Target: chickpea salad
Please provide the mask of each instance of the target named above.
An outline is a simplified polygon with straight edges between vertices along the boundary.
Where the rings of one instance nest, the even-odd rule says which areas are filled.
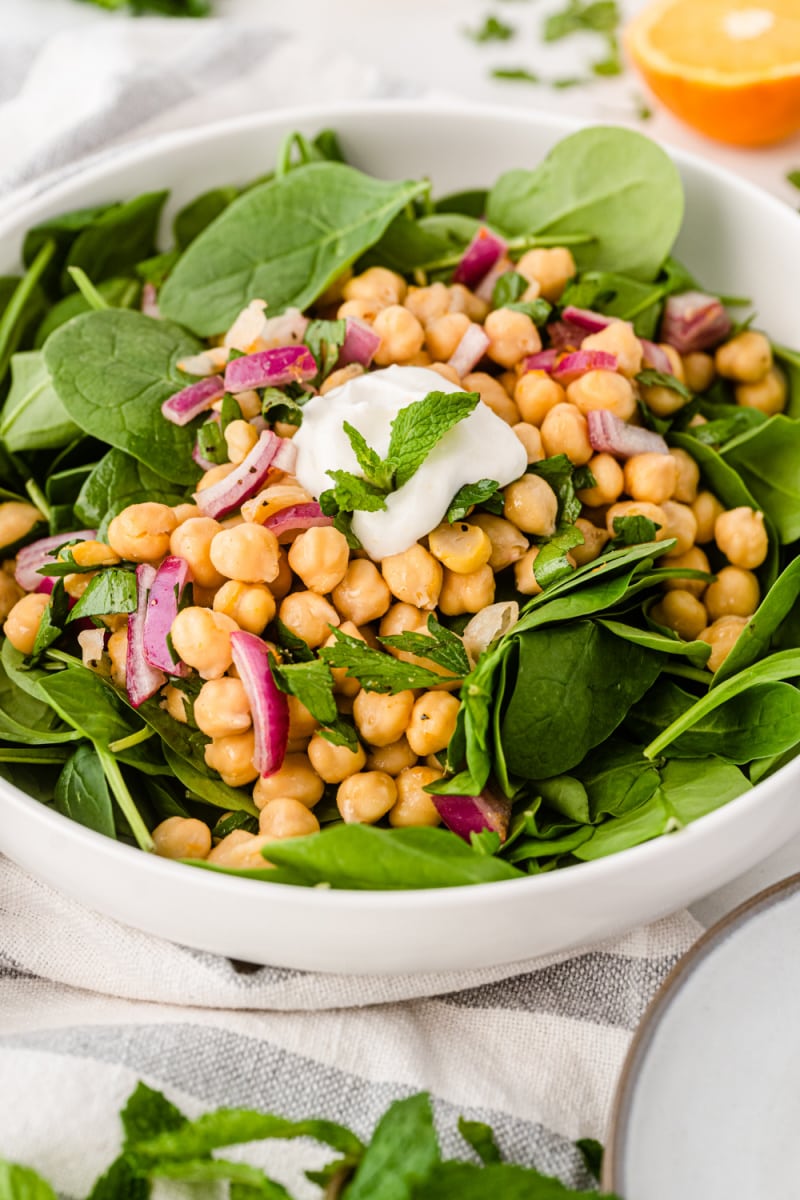
[[[48,806],[98,832],[166,857],[274,882],[360,889],[427,888],[517,878],[598,858],[680,829],[750,789],[800,750],[800,355],[761,332],[748,299],[710,293],[671,252],[684,215],[681,180],[669,157],[641,134],[596,126],[562,140],[542,163],[505,173],[491,186],[435,199],[429,180],[379,181],[349,165],[334,132],[288,137],[274,170],[254,183],[209,190],[177,213],[168,251],[155,242],[166,191],[62,215],[28,230],[20,278],[0,279],[0,462],[0,619],[0,774]]]

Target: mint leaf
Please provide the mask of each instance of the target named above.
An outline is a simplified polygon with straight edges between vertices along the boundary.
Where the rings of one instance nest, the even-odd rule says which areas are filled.
[[[333,679],[329,667],[317,657],[310,661],[284,665],[278,665],[271,659],[272,675],[279,689],[285,693],[293,695],[301,702],[322,725],[333,724],[338,718],[338,711],[333,693]]]
[[[462,486],[455,495],[448,508],[446,518],[451,524],[464,518],[473,506],[485,503],[497,494],[499,487],[498,481],[488,479],[482,479],[473,484],[467,484]]]
[[[429,635],[407,631],[403,633],[379,638],[381,644],[431,660],[462,679],[470,672],[470,663],[461,638],[439,623],[431,613],[427,620]]]
[[[527,469],[527,473],[538,475],[546,481],[558,497],[558,509],[557,518],[559,523],[572,525],[580,515],[582,505],[576,494],[578,489],[594,486],[596,482],[588,468],[576,468],[565,454],[560,454],[533,463]]]
[[[447,677],[416,665],[402,662],[385,653],[371,649],[360,640],[333,628],[336,644],[330,647],[323,647],[319,653],[322,660],[332,667],[346,669],[348,677],[357,678],[365,690],[393,694],[401,691],[422,688],[428,689],[444,682],[455,682],[460,676]]]
[[[458,1128],[461,1135],[467,1142],[485,1165],[501,1162],[501,1155],[496,1143],[494,1132],[489,1125],[482,1122],[470,1121],[460,1116],[458,1123]],[[499,835],[495,834],[497,838],[499,844]]]
[[[330,506],[332,500],[338,510],[347,512],[360,511],[377,511],[385,509],[385,491],[350,472],[342,470],[330,470],[326,473],[334,480],[334,488],[322,494],[319,501],[324,512],[331,516],[330,508],[322,504],[323,497],[327,498],[325,503]]]
[[[540,83],[539,77],[533,72],[525,68],[494,68],[491,72],[491,78],[503,81],[522,82],[537,85]]]
[[[627,517],[615,517],[613,523],[615,537],[610,545],[613,548],[655,541],[657,530],[662,527],[645,516],[638,515]]]
[[[333,526],[346,538],[348,546],[351,550],[359,550],[363,548],[361,542],[355,534],[352,528],[352,514],[344,512],[334,514]]]
[[[149,1087],[140,1081],[121,1111],[120,1116],[125,1136],[124,1141],[125,1148],[163,1132],[177,1130],[186,1123],[187,1119],[162,1093]],[[235,814],[239,816],[247,814]]]
[[[367,482],[386,493],[392,489],[394,473],[391,463],[383,461],[376,451],[369,446],[361,432],[349,423],[345,421],[342,426],[347,435],[360,467]]]
[[[534,562],[533,568],[535,580],[543,590],[560,579],[572,573],[575,568],[569,562],[566,556],[569,550],[584,543],[584,536],[575,525],[569,524],[561,527],[542,547]]]
[[[576,32],[589,32],[612,33],[618,28],[620,21],[620,14],[615,0],[593,0],[588,4],[581,0],[568,0],[566,7],[561,11],[548,15],[543,26],[543,40],[547,42],[557,41]]]
[[[56,1194],[48,1183],[32,1169],[5,1161],[0,1159],[0,1196],[5,1200],[56,1200]]]
[[[660,372],[654,369],[646,368],[639,372],[634,379],[643,386],[661,386],[676,392],[688,402],[693,399],[693,394],[689,388],[672,374]]]
[[[392,423],[391,436],[387,459],[395,467],[395,488],[401,488],[412,477],[445,434],[474,410],[479,402],[479,393],[447,393],[438,391],[429,393],[425,398],[406,407],[399,412]]]
[[[575,1142],[576,1147],[580,1153],[588,1170],[596,1180],[600,1182],[604,1149],[601,1143],[595,1139],[589,1138],[583,1138]]]
[[[493,41],[508,41],[516,35],[516,28],[507,24],[494,16],[488,15],[479,29],[473,30],[465,29],[465,34],[475,42],[482,43]]]
[[[492,296],[492,309],[506,307],[520,298],[529,286],[529,281],[517,271],[508,270],[499,277],[494,286]]]

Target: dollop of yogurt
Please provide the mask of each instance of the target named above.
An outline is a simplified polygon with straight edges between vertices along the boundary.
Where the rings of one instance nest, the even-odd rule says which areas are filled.
[[[379,560],[406,550],[440,524],[460,487],[489,477],[502,487],[523,475],[527,467],[526,451],[512,429],[481,401],[469,416],[449,429],[408,482],[386,497],[386,510],[353,513],[352,529],[372,559]],[[304,406],[302,423],[292,442],[297,450],[296,476],[301,485],[316,498],[334,485],[327,471],[339,469],[362,474],[343,425],[346,420],[363,435],[369,446],[385,458],[389,446],[392,422],[400,410],[435,391],[454,393],[463,390],[427,368],[394,366],[361,375],[324,395],[315,397]]]

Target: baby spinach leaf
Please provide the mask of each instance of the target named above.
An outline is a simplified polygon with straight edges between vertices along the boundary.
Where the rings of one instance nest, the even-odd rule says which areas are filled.
[[[154,251],[159,218],[168,193],[161,191],[141,195],[129,201],[110,206],[81,229],[67,251],[64,267],[79,267],[95,282],[126,274],[140,261],[150,256]],[[62,291],[73,291],[74,283],[66,269],[61,278]]]
[[[174,483],[188,485],[195,482],[199,473],[191,458],[194,436],[191,426],[180,427],[162,418],[161,404],[186,384],[177,369],[178,360],[201,351],[202,345],[178,327],[128,310],[108,310],[85,313],[54,332],[45,346],[45,360],[57,392],[69,416],[88,433],[133,456],[149,468]]]
[[[356,638],[332,628],[336,641],[335,645],[320,649],[320,658],[332,668],[346,668],[348,677],[357,678],[365,690],[392,694],[409,689],[434,687],[444,682],[456,681],[457,676],[445,676],[416,665],[402,662],[384,653],[372,649]]]
[[[183,251],[239,196],[239,189],[232,186],[209,189],[183,207],[176,215],[173,222],[173,232],[178,250]]]
[[[713,677],[711,688],[716,687],[765,655],[780,627],[795,607],[800,596],[800,558],[796,558],[788,565],[769,590],[739,636],[734,646]]]
[[[203,337],[224,331],[254,295],[264,298],[273,312],[292,306],[305,310],[343,270],[379,239],[395,215],[429,186],[424,182],[391,183],[373,179],[341,163],[315,161],[250,190],[238,198],[190,245],[161,290],[160,307],[165,316],[182,323]]]
[[[44,289],[54,297],[60,295],[60,279],[66,258],[72,245],[78,236],[111,209],[114,205],[103,205],[73,211],[50,218],[29,229],[24,238],[22,255],[25,266],[29,268],[45,244],[49,242],[53,243],[53,254],[42,280]]]
[[[587,791],[580,780],[568,775],[560,775],[549,779],[538,780],[534,787],[541,795],[543,800],[548,807],[569,820],[582,824],[589,824],[590,816]]]
[[[39,681],[39,689],[46,697],[56,712],[69,724],[96,745],[107,748],[110,743],[127,737],[137,729],[132,725],[130,712],[111,688],[104,683],[98,675],[79,665],[55,672],[48,672]]]
[[[617,621],[600,618],[599,623],[616,636],[644,647],[664,654],[684,656],[696,667],[704,667],[710,654],[710,645],[701,641],[686,642],[677,636],[668,636],[651,629],[643,629]]]
[[[800,539],[800,424],[781,413],[727,443],[721,451],[724,460],[736,470],[758,504],[775,524],[782,542],[787,543]]]
[[[54,305],[45,315],[36,331],[35,348],[40,350],[53,330],[75,317],[92,309],[80,292],[73,292]],[[141,297],[141,283],[135,279],[121,277],[99,282],[96,290],[110,308],[135,308]]]
[[[74,741],[79,736],[74,729],[63,724],[49,704],[37,692],[36,686],[23,690],[16,677],[9,674],[7,663],[13,653],[22,662],[22,656],[12,647],[10,642],[4,640],[2,660],[0,664],[0,740],[32,746],[46,746]],[[19,675],[23,676],[27,673],[20,670]]]
[[[800,418],[800,351],[775,344],[773,348],[774,357],[787,378],[789,393],[786,415],[795,420]]]
[[[64,588],[63,580],[58,579],[51,594],[49,604],[42,612],[31,655],[34,660],[38,659],[47,648],[55,644],[62,635],[68,619],[69,609],[69,599]]]
[[[466,1120],[462,1115],[457,1123],[459,1132],[484,1164],[499,1163],[502,1157],[496,1142],[494,1132],[488,1124],[482,1122]]]
[[[454,212],[439,212],[416,219],[401,211],[390,224],[381,238],[364,256],[359,266],[381,265],[406,276],[418,272],[433,273],[450,270],[456,265],[478,230],[480,223],[473,215]]]
[[[136,577],[134,572],[119,568],[109,568],[96,574],[91,580],[69,615],[68,620],[72,621],[88,617],[101,616],[117,613],[130,613],[135,611],[137,603]]]
[[[31,324],[40,316],[45,304],[40,285],[41,278],[52,259],[55,247],[53,241],[47,240],[42,246],[23,277],[14,280],[13,289],[2,298],[6,300],[0,312],[0,384],[4,381],[11,357],[21,344]]]
[[[492,292],[492,309],[503,308],[520,299],[529,286],[528,279],[515,270],[508,270],[497,279]]]
[[[490,503],[497,495],[500,486],[497,481],[489,479],[482,479],[473,484],[464,484],[455,495],[448,508],[446,518],[450,524],[464,519],[473,506],[483,506],[489,511],[495,511],[495,505]],[[503,497],[498,497],[501,503]]]
[[[438,664],[456,676],[463,677],[470,672],[470,663],[462,639],[438,622],[431,613],[427,620],[428,634],[406,632],[399,635],[380,637],[379,641],[384,645],[425,658]]]
[[[217,776],[209,771],[201,760],[186,758],[179,753],[165,740],[162,746],[165,760],[171,771],[192,796],[223,810],[256,815],[257,810],[250,797],[244,789],[230,787]]]
[[[87,827],[112,838],[116,837],[112,803],[102,764],[93,746],[83,744],[78,746],[62,770],[55,788],[55,807],[57,811]]]
[[[643,283],[626,275],[611,271],[585,271],[568,284],[559,301],[560,306],[574,305],[631,321],[638,336],[648,338],[655,337],[663,299],[666,293],[664,283]]]
[[[450,193],[435,201],[434,206],[435,211],[439,213],[456,213],[480,219],[485,211],[487,193],[486,189],[468,189],[460,192]]]
[[[425,1178],[440,1159],[439,1147],[434,1124],[430,1096],[426,1093],[421,1093],[392,1104],[380,1120],[352,1180],[347,1188],[348,1200],[406,1200],[416,1182]]]
[[[14,354],[11,359],[11,386],[0,414],[0,438],[12,454],[26,451],[57,448],[68,444],[80,435],[81,431],[68,415],[52,385],[41,351],[33,350]]]
[[[641,134],[618,128],[596,126],[571,135],[558,143],[543,162],[533,170],[513,170],[501,176],[489,193],[487,205],[488,222],[507,234],[591,235],[592,241],[574,248],[574,257],[580,269],[618,271],[643,281],[653,279],[667,256],[680,229],[684,204],[680,174],[665,152]]]
[[[631,706],[648,690],[661,670],[661,658],[648,649],[615,638],[596,623],[584,620],[546,630],[532,630],[518,636],[519,660],[517,674],[502,722],[502,743],[508,769],[514,774],[531,780],[563,774],[582,761],[589,749],[605,740],[623,720]]]
[[[654,765],[642,756],[642,750],[612,737],[592,752],[573,772],[583,783],[588,797],[590,820],[593,824],[604,816],[619,816],[646,802],[653,795],[660,783],[660,777]],[[637,705],[633,712],[637,712],[641,706]]]

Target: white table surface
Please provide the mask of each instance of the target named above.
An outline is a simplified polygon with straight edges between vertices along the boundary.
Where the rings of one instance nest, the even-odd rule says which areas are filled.
[[[493,67],[525,67],[548,79],[582,74],[591,62],[604,56],[602,41],[593,35],[575,35],[555,46],[543,46],[538,36],[543,16],[564,4],[547,0],[392,0],[293,0],[283,5],[270,0],[215,0],[215,13],[222,19],[268,24],[371,65],[410,95],[432,94],[569,113],[594,120],[627,123],[664,142],[690,150],[742,174],[791,203],[800,204],[800,194],[785,181],[786,171],[800,167],[800,137],[762,150],[741,150],[709,142],[660,110],[644,122],[635,113],[645,90],[633,74],[566,90],[491,80],[490,72]],[[61,30],[84,26],[95,21],[124,21],[130,18],[71,0],[3,0],[4,36],[32,42]],[[691,910],[704,925],[710,924],[768,884],[800,870],[800,836],[753,870],[695,904]],[[516,37],[506,42],[475,44],[463,31],[478,27],[490,11],[518,29]],[[641,0],[620,0],[620,6],[627,15],[641,7]],[[309,80],[310,101],[318,99]]]

